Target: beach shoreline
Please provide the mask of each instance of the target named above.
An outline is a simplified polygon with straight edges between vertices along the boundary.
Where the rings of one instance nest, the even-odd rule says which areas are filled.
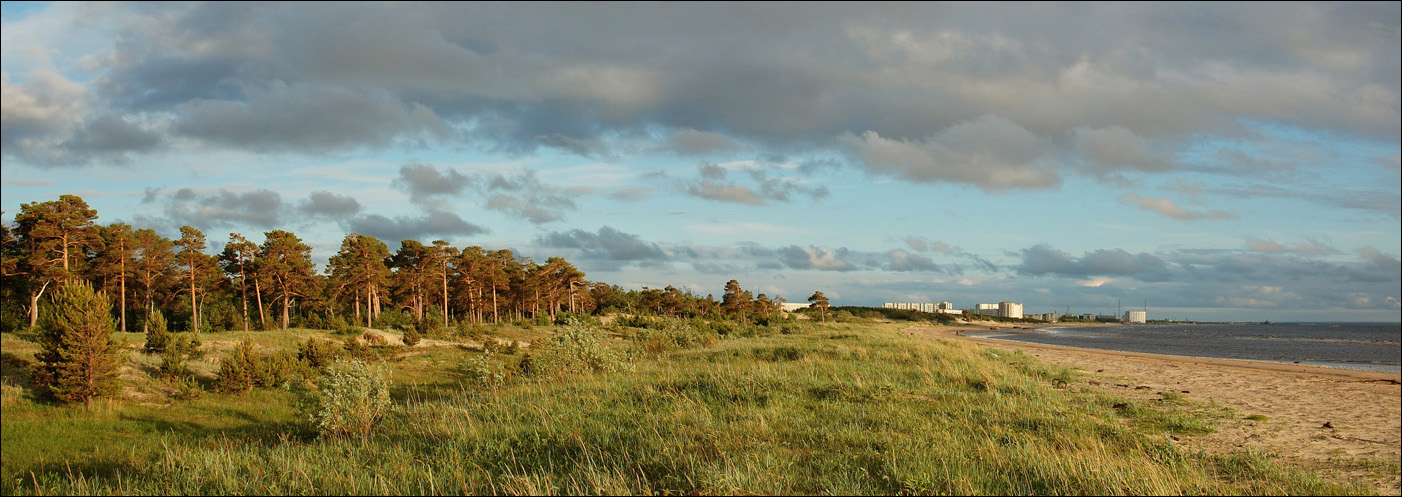
[[[928,326],[909,327],[908,334],[934,339],[965,340],[998,350],[1021,351],[1047,363],[1071,368],[1087,376],[1085,386],[1136,399],[1153,400],[1165,392],[1175,392],[1192,401],[1229,407],[1235,415],[1218,423],[1216,433],[1181,437],[1176,443],[1215,454],[1247,449],[1275,454],[1332,478],[1367,480],[1383,495],[1402,495],[1402,476],[1395,473],[1402,454],[1402,374],[1376,371],[1268,361],[1185,356],[1083,348],[970,336],[965,331],[989,331],[987,326]],[[1392,468],[1379,473],[1379,462]]]
[[[1060,348],[1072,350],[1101,351],[1105,353],[1180,361],[1186,363],[1218,365],[1228,367],[1269,370],[1306,374],[1333,375],[1370,381],[1386,382],[1390,380],[1402,382],[1402,372],[1394,372],[1306,363],[1255,359],[1223,358],[1102,349],[1051,344],[983,336],[973,336],[961,333],[958,337],[973,340],[985,340],[1049,348]],[[966,327],[959,327],[961,331],[993,332],[985,328]],[[1009,330],[998,330],[1003,333],[1009,333]],[[1029,332],[1037,328],[1026,328]]]

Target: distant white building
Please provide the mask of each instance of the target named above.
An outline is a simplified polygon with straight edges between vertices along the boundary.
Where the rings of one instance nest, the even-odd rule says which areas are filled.
[[[976,304],[975,308],[970,310],[973,314],[989,316],[997,316],[999,308],[998,304],[988,303]]]
[[[1142,324],[1147,322],[1147,311],[1125,311],[1123,319],[1125,322]]]
[[[1017,318],[1019,319],[1023,317],[1023,305],[1019,303],[1005,302],[998,303],[998,316],[1008,318]]]
[[[883,303],[883,308],[893,309],[910,310],[931,313],[936,312],[938,304],[932,303],[901,302],[897,303],[887,302],[889,303]]]
[[[786,312],[791,312],[802,309],[808,308],[812,304],[808,303],[796,303],[784,302],[779,304],[781,311]]]

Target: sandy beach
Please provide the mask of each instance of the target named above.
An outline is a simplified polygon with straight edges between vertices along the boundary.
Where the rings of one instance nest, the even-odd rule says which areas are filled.
[[[1219,422],[1216,433],[1178,439],[1182,446],[1212,452],[1223,452],[1244,448],[1272,453],[1332,478],[1358,477],[1374,483],[1380,495],[1402,495],[1402,478],[1395,470],[1402,457],[1402,374],[1388,373],[1269,362],[1177,356],[1077,348],[963,336],[958,330],[988,329],[984,327],[931,326],[906,330],[917,336],[972,341],[991,348],[1022,351],[1045,362],[1070,367],[1088,375],[1087,386],[1134,398],[1155,399],[1163,392],[1180,392],[1190,401],[1211,402],[1231,408],[1237,416]],[[1266,416],[1264,420],[1244,419],[1252,415]],[[1391,470],[1379,467],[1390,462]]]

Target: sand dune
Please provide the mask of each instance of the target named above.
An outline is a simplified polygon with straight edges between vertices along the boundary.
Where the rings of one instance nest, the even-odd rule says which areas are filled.
[[[1180,445],[1213,452],[1225,452],[1239,448],[1270,452],[1334,478],[1362,478],[1374,484],[1381,495],[1402,495],[1402,477],[1396,473],[1402,450],[1402,374],[1255,361],[1189,357],[1086,349],[961,336],[958,327],[920,327],[907,330],[914,335],[973,341],[992,348],[1023,351],[1049,363],[1075,368],[1091,376],[1088,385],[1132,397],[1157,398],[1161,392],[1190,392],[1184,396],[1198,402],[1214,402],[1234,409],[1237,418],[1222,421],[1214,434],[1180,438]],[[1264,422],[1244,419],[1253,415],[1266,416]],[[1379,468],[1383,465],[1390,461],[1391,469]]]

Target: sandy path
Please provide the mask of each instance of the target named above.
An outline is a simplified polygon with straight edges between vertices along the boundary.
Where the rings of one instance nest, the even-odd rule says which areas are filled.
[[[910,334],[927,337],[966,340],[1002,350],[1020,350],[1043,361],[1076,369],[1092,377],[1090,386],[1133,398],[1158,398],[1161,391],[1183,392],[1190,401],[1212,402],[1232,408],[1238,418],[1220,421],[1214,434],[1180,438],[1187,447],[1221,453],[1240,448],[1271,452],[1332,477],[1361,477],[1373,483],[1381,495],[1402,495],[1402,477],[1395,468],[1402,458],[1402,377],[1398,374],[1254,361],[1189,357],[1086,349],[962,336],[956,331],[969,328],[932,326],[907,329]],[[1264,422],[1243,419],[1250,415],[1265,415]],[[1391,469],[1377,467],[1390,460]]]

